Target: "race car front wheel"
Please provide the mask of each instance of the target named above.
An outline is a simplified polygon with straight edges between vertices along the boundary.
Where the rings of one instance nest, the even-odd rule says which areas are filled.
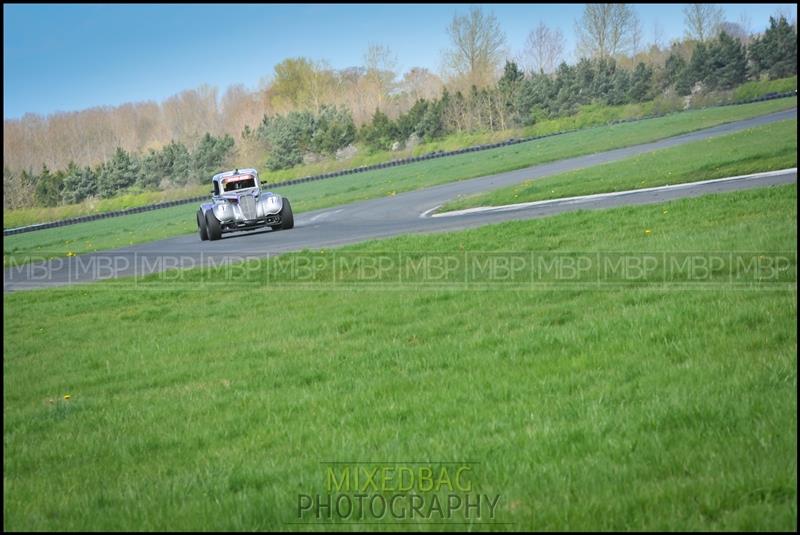
[[[197,220],[198,230],[201,241],[205,241],[209,239],[206,222],[204,215],[201,210],[198,210],[196,218]]]
[[[288,199],[284,198],[282,208],[280,212],[281,222],[280,229],[285,230],[292,229],[294,225],[292,208]]]
[[[209,210],[206,214],[206,222],[207,232],[209,240],[213,241],[221,239],[221,226],[219,221],[214,215],[212,210]]]

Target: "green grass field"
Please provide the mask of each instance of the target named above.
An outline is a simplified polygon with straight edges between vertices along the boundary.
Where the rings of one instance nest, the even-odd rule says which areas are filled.
[[[611,530],[797,530],[797,399],[796,186],[783,186],[676,201],[667,204],[572,213],[540,220],[505,223],[456,233],[407,236],[329,251],[309,251],[258,262],[249,271],[197,270],[148,278],[4,295],[4,528],[8,530],[287,530],[316,528],[296,523],[298,494],[323,490],[324,461],[474,461],[476,491],[500,496],[494,525],[416,525],[418,529]],[[783,282],[755,278],[742,265],[729,266],[740,285],[729,284],[727,270],[714,270],[705,281],[686,286],[679,275],[663,284],[612,280],[613,284],[563,282],[507,284],[482,277],[474,287],[465,283],[431,284],[415,277],[401,284],[391,269],[376,279],[333,282],[322,268],[312,282],[280,267],[307,264],[333,254],[371,259],[404,255],[420,259],[477,252],[626,253],[739,252],[759,259],[780,252],[791,260]],[[344,524],[349,529],[401,529],[409,526]]]
[[[643,143],[796,106],[796,98],[745,105],[692,111],[635,123],[587,129],[579,132],[488,151],[468,154],[282,188],[274,190],[291,199],[296,213],[433,186],[438,184],[517,169],[560,159]],[[55,257],[116,248],[196,232],[194,204],[151,212],[4,237],[4,265],[21,262],[25,255],[47,253]]]
[[[787,78],[772,80],[761,80],[748,82],[737,87],[733,92],[734,99],[737,101],[753,99],[772,93],[783,93],[797,90],[797,75]]]
[[[443,211],[479,206],[493,206],[590,194],[620,191],[697,181],[795,167],[797,163],[797,120],[789,120],[699,142],[640,155],[621,161],[524,182],[514,186],[457,199],[445,205]]]
[[[12,228],[40,223],[44,223],[82,216],[98,214],[188,198],[208,194],[211,188],[208,184],[155,191],[130,192],[109,198],[91,198],[77,204],[72,204],[53,207],[43,207],[23,208],[12,210],[4,210],[4,228]]]

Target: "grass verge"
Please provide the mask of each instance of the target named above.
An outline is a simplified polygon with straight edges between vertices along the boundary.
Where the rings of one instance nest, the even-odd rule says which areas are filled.
[[[783,93],[797,90],[797,76],[774,80],[765,80],[748,82],[739,86],[732,92],[736,101],[753,99],[770,94],[777,93]]]
[[[264,279],[282,260],[309,261],[334,251],[299,253],[257,263],[243,286],[216,270],[186,272],[180,282],[154,277],[133,287],[126,281],[4,295],[4,528],[8,530],[218,530],[311,529],[297,524],[298,493],[324,492],[325,461],[474,461],[474,490],[500,497],[493,530],[796,530],[797,506],[796,185],[681,200],[667,204],[565,214],[541,220],[512,222],[455,233],[404,237],[335,250],[368,258],[401,253],[423,258],[462,251],[676,253],[706,251],[787,252],[795,284],[756,283],[744,288],[728,285],[723,271],[691,290],[669,284],[573,285],[507,287],[497,282],[480,290],[454,285],[446,288],[420,283],[378,285],[301,284],[291,272]],[[399,529],[405,526],[345,524],[349,529]],[[413,529],[432,529],[407,518]]]
[[[795,167],[797,163],[797,120],[789,120],[685,145],[643,154],[620,161],[524,182],[514,186],[456,199],[444,206],[441,212],[479,206],[494,206],[590,194],[620,191],[690,182]]]

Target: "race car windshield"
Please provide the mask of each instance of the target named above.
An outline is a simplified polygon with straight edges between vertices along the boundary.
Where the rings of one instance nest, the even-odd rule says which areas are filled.
[[[224,192],[232,191],[249,188],[256,187],[255,180],[251,175],[251,177],[231,180],[224,183]]]

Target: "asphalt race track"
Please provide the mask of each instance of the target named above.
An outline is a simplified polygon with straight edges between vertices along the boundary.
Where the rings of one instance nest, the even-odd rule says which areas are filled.
[[[796,118],[797,108],[790,110],[723,125],[650,143],[558,161],[505,173],[445,184],[433,187],[296,215],[294,229],[287,231],[263,230],[224,235],[218,242],[201,242],[197,233],[120,249],[11,267],[4,269],[4,292],[88,282],[123,276],[138,276],[167,269],[272,255],[292,251],[325,249],[366,240],[416,232],[423,233],[459,230],[508,220],[538,218],[575,210],[602,209],[625,205],[658,203],[685,197],[796,182],[796,169],[778,173],[753,175],[732,180],[722,180],[542,202],[502,209],[433,216],[435,208],[460,195],[469,195],[573,170],[624,159],[636,155],[735,132],[773,122]]]

